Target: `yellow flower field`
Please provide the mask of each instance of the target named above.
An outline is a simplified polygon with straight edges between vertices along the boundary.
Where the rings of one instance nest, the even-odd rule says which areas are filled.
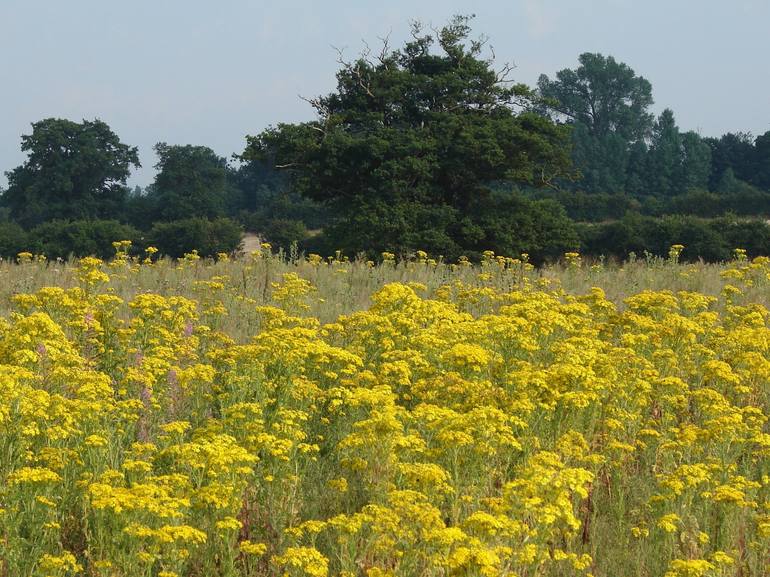
[[[380,265],[337,258],[284,259],[264,250],[242,259],[204,262],[192,254],[178,263],[128,257],[126,244],[117,243],[115,260],[48,263],[30,254],[0,268],[0,576],[180,577],[185,576],[597,576],[703,577],[770,575],[770,310],[770,259],[748,260],[740,250],[728,265],[679,265],[675,249],[668,260],[611,265],[585,263],[571,252],[563,265],[535,271],[525,260],[486,255],[482,265],[444,265],[421,253],[406,263],[389,256]]]

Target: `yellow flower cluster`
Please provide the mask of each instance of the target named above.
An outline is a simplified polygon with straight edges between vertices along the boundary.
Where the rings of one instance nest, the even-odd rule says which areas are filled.
[[[260,285],[271,304],[254,303],[223,270],[230,262],[205,263],[191,252],[177,272],[193,277],[201,267],[218,267],[213,275],[189,281],[194,297],[165,289],[119,296],[114,278],[156,265],[149,249],[142,264],[128,256],[129,244],[118,242],[115,262],[81,259],[75,288],[49,287],[13,297],[13,311],[0,320],[0,574],[27,576],[180,577],[189,575],[321,577],[637,575],[675,577],[767,574],[770,563],[770,311],[728,292],[718,299],[693,291],[643,291],[615,303],[599,288],[575,295],[541,282],[514,282],[504,289],[486,282],[501,269],[523,276],[528,259],[503,259],[488,252],[474,283],[449,276],[439,288],[406,281],[381,285],[359,309],[325,322],[309,313],[317,291],[311,279],[294,272]],[[723,276],[744,287],[768,275],[768,262],[740,257]],[[246,338],[225,331],[235,306],[251,310],[237,319],[251,332]],[[580,256],[565,256],[573,278],[581,269]],[[413,270],[431,266],[425,253],[417,253]],[[339,255],[328,265],[344,272],[350,264]],[[309,271],[317,271],[324,260],[311,256]],[[401,266],[388,253],[385,268]]]

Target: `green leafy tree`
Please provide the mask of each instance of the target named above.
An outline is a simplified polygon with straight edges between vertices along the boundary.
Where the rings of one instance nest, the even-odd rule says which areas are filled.
[[[726,171],[730,169],[733,177],[740,181],[749,182],[754,175],[754,137],[748,133],[739,132],[737,133],[728,133],[718,138],[711,138],[705,139],[712,151],[712,167],[709,184],[711,190],[725,189],[720,184]]]
[[[601,54],[584,53],[579,56],[579,65],[577,69],[564,69],[556,73],[554,80],[542,74],[538,82],[539,91],[557,115],[575,126],[574,137],[574,153],[575,165],[583,176],[579,186],[594,192],[622,192],[627,178],[626,172],[630,157],[630,149],[633,144],[643,142],[649,135],[653,125],[653,116],[648,110],[653,102],[651,84],[625,64],[617,61],[611,56],[606,57]]]
[[[645,141],[641,140],[631,144],[628,153],[628,160],[625,171],[626,175],[625,188],[625,192],[630,195],[637,197],[650,194],[649,188],[647,184],[647,167],[649,149]]]
[[[328,219],[325,208],[322,204],[305,197],[293,190],[287,173],[276,169],[266,162],[251,161],[243,163],[234,173],[233,179],[237,192],[236,201],[232,205],[239,219],[248,231],[264,235],[276,244],[285,245],[285,239],[291,237],[296,240],[303,235],[297,235],[302,230],[322,228]],[[277,231],[285,228],[288,236]]]
[[[754,158],[754,175],[752,182],[754,185],[766,191],[770,191],[770,129],[768,131],[756,138],[754,145],[755,149]]]
[[[677,179],[681,174],[682,150],[682,141],[680,133],[675,121],[673,111],[665,109],[655,123],[648,157],[648,169],[647,184],[653,193],[664,196],[670,196],[677,192]]]
[[[653,102],[650,83],[625,64],[618,62],[611,56],[606,57],[601,54],[584,53],[579,56],[580,65],[576,70],[564,69],[558,72],[554,81],[543,75],[539,77],[538,86],[543,96],[552,99],[554,108],[571,120],[583,124],[592,136],[601,138],[610,134],[618,134],[630,143],[646,138],[652,128],[653,116],[647,111]]]
[[[693,189],[707,190],[711,168],[711,148],[703,138],[695,132],[689,131],[681,134],[682,155],[681,172],[676,186],[681,193]]]
[[[126,181],[132,167],[140,167],[137,148],[121,143],[117,135],[101,120],[77,122],[63,119],[49,118],[32,124],[32,134],[22,136],[22,150],[29,156],[23,164],[7,173],[8,187],[0,201],[8,210],[10,217],[26,227],[55,219],[79,219],[120,218],[127,193]]]
[[[646,156],[646,173],[641,184],[650,193],[666,197],[671,197],[684,194],[693,189],[707,190],[711,168],[711,146],[695,132],[681,133],[675,121],[674,114],[670,109],[665,109],[658,118],[653,128],[652,136]]]
[[[264,207],[266,200],[271,200],[275,197],[288,195],[292,192],[288,176],[285,171],[276,170],[270,163],[257,161],[251,161],[243,163],[233,171],[233,181],[238,192],[234,200],[233,206],[237,211],[260,212]]]
[[[533,111],[537,99],[528,87],[508,81],[509,66],[496,71],[491,60],[482,56],[484,42],[470,39],[469,18],[458,17],[434,33],[425,33],[419,24],[413,26],[412,39],[396,51],[385,44],[376,56],[368,51],[355,61],[340,60],[336,92],[311,100],[318,119],[300,124],[281,124],[249,138],[243,159],[268,161],[291,172],[293,190],[332,207],[336,218],[324,231],[332,245],[351,252],[404,251],[419,248],[442,254],[463,250],[467,241],[464,224],[490,195],[491,182],[511,181],[542,185],[569,172],[568,129]]]
[[[210,148],[203,146],[181,145],[170,145],[162,142],[155,145],[154,149],[158,157],[158,162],[154,167],[159,171],[148,191],[148,198],[154,206],[155,221],[172,221],[193,218],[214,218],[224,216],[232,191],[227,160],[219,156]]]
[[[722,195],[733,194],[737,193],[741,188],[744,183],[736,178],[735,174],[732,168],[728,166],[721,174],[713,189]]]
[[[595,193],[624,191],[630,159],[630,153],[628,144],[619,134],[609,134],[599,138],[592,135],[584,124],[576,123],[573,127],[573,159],[581,174],[580,187]]]
[[[124,220],[128,223],[142,230],[147,230],[151,225],[155,217],[155,207],[153,199],[148,195],[149,190],[136,186],[128,194],[126,199],[124,216]]]

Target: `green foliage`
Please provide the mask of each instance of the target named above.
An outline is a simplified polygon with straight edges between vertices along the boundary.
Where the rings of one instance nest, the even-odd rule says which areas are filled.
[[[693,190],[684,194],[674,196],[653,206],[651,201],[645,207],[650,215],[657,216],[664,214],[672,214],[689,215],[706,218],[710,218],[721,216],[731,208],[725,200],[730,198],[701,190]]]
[[[687,214],[696,216],[713,218],[729,214],[741,216],[770,216],[770,193],[757,190],[749,185],[743,183],[735,192],[724,194],[712,193],[702,190],[691,190],[690,192],[672,197],[664,204],[659,212],[649,212],[649,214]]]
[[[326,206],[301,195],[292,189],[288,173],[276,170],[264,162],[248,161],[241,166],[233,173],[233,180],[238,193],[238,202],[230,207],[238,209],[237,218],[247,230],[264,236],[269,227],[273,232],[281,225],[270,224],[274,221],[300,221],[307,229],[321,229],[329,222],[329,212]]]
[[[533,262],[540,263],[560,257],[566,252],[577,249],[580,243],[574,224],[567,216],[563,208],[553,200],[528,200],[516,194],[497,193],[471,213],[473,215],[462,220],[465,247],[469,247],[468,256],[478,258],[484,250],[492,250],[497,254],[517,256],[522,253],[528,253]]]
[[[627,212],[639,212],[642,208],[642,203],[632,196],[623,194],[591,193],[578,190],[574,191],[561,189],[553,190],[547,189],[538,191],[530,191],[529,195],[536,199],[550,199],[562,207],[570,219],[581,222],[598,222],[622,218]]]
[[[137,186],[127,195],[123,217],[124,221],[142,230],[148,230],[151,226],[155,218],[155,203],[146,190],[144,190]]]
[[[770,255],[770,227],[762,220],[739,220],[734,217],[723,217],[709,220],[688,216],[675,215],[658,218],[630,214],[620,220],[608,223],[583,225],[579,228],[582,249],[586,254],[610,256],[619,259],[626,259],[631,252],[639,255],[646,253],[665,258],[672,244],[681,244],[686,246],[680,258],[691,261],[701,259],[711,263],[731,259],[733,248],[745,248],[750,256]]]
[[[627,142],[635,142],[647,137],[652,127],[653,117],[647,110],[653,104],[651,84],[625,64],[618,62],[611,56],[606,57],[601,54],[584,53],[579,56],[580,65],[576,70],[566,69],[557,72],[555,80],[551,80],[545,75],[541,75],[538,84],[541,94],[551,100],[554,108],[573,122],[579,123],[586,127],[592,136],[599,138],[615,133]]]
[[[0,221],[0,258],[13,258],[20,252],[27,250],[29,248],[27,234],[17,223],[10,221]]]
[[[667,197],[662,197],[647,195],[639,197],[623,194],[588,193],[583,191],[558,190],[526,191],[529,197],[537,199],[551,198],[564,208],[569,218],[579,222],[599,222],[622,219],[627,213],[638,213],[642,215],[658,217],[666,215],[688,215],[706,218],[714,218],[731,214],[739,216],[770,217],[770,193],[759,190],[745,183],[736,180],[737,186],[733,192],[717,193],[695,188],[685,193]]]
[[[267,221],[263,229],[262,236],[275,247],[280,247],[286,249],[290,248],[292,244],[300,245],[310,236],[304,223],[298,220],[282,219],[272,219]]]
[[[28,233],[26,250],[39,254],[43,254],[50,259],[89,256],[96,256],[102,258],[107,258],[114,255],[115,251],[112,243],[121,240],[131,240],[135,248],[141,248],[143,241],[141,233],[133,227],[118,222],[114,220],[89,220],[69,221],[57,220],[41,224],[34,228]]]
[[[215,218],[225,215],[229,197],[232,193],[229,178],[229,169],[226,159],[220,157],[211,149],[205,146],[177,145],[170,145],[160,142],[154,148],[159,160],[155,167],[159,171],[152,186],[148,189],[148,199],[154,210],[154,221],[172,221],[190,218]]]
[[[304,222],[300,220],[289,218],[272,218],[261,212],[242,212],[237,219],[246,231],[254,233],[264,240],[271,243],[275,248],[281,247],[287,249],[294,243],[299,245],[309,238],[310,234]]]
[[[604,55],[587,53],[580,56],[580,66],[574,70],[567,69],[559,71],[554,80],[543,74],[538,83],[540,93],[551,106],[550,112],[573,127],[573,161],[581,176],[577,182],[563,182],[565,187],[594,193],[627,194],[638,197],[653,195],[667,197],[685,193],[694,188],[714,190],[719,179],[727,168],[736,164],[743,180],[747,180],[752,147],[747,135],[727,135],[721,139],[704,139],[694,132],[681,133],[675,122],[673,112],[667,108],[655,122],[648,110],[653,101],[650,83],[626,65]]]
[[[123,144],[104,121],[96,120],[79,123],[62,119],[49,118],[32,124],[32,134],[22,136],[22,150],[29,156],[24,164],[7,173],[9,185],[3,195],[0,203],[9,209],[11,218],[26,227],[56,219],[80,219],[119,218],[127,193],[126,182],[132,166],[139,167],[137,148]]]
[[[750,182],[756,186],[764,190],[770,191],[770,129],[762,135],[756,138],[754,145],[754,154],[753,152],[754,168]]]
[[[695,132],[689,131],[681,134],[681,167],[676,189],[680,191],[686,191],[694,189],[707,189],[711,170],[711,149],[707,142]]]
[[[489,193],[489,183],[503,180],[542,184],[569,172],[568,130],[532,111],[537,98],[523,85],[510,85],[481,54],[484,42],[469,40],[468,18],[457,18],[438,32],[427,34],[416,24],[412,40],[399,50],[384,49],[376,58],[366,53],[354,62],[341,61],[336,92],[312,101],[318,115],[315,121],[295,125],[281,124],[249,139],[243,159],[270,162],[290,170],[295,191],[332,207],[336,221],[324,229],[328,240],[348,253],[389,251],[403,252],[419,248],[447,253],[466,249],[468,237],[462,230],[469,211],[483,208]]]
[[[341,249],[348,254],[364,252],[373,257],[385,251],[395,252],[405,254],[416,249],[421,249],[433,254],[458,256],[462,251],[461,246],[456,240],[453,228],[458,223],[459,211],[451,206],[402,201],[397,204],[373,198],[360,200],[346,212],[344,218],[338,218],[324,229],[322,237],[314,241],[314,246],[326,247],[325,252]]]
[[[647,165],[643,180],[646,193],[667,197],[684,193],[695,188],[706,189],[711,169],[711,149],[704,139],[694,132],[681,133],[675,122],[674,115],[670,109],[666,109],[661,114],[655,124],[648,154],[646,159]]]
[[[677,185],[677,177],[679,176],[682,145],[680,132],[675,122],[673,111],[665,109],[655,123],[652,136],[650,150],[648,156],[648,164],[647,185],[651,193],[662,196],[671,196],[675,192]]]
[[[570,188],[578,188],[597,193],[608,192],[612,193],[623,192],[628,176],[628,168],[630,160],[629,144],[619,134],[608,134],[601,137],[593,136],[586,126],[576,122],[573,126],[573,162],[580,172],[580,177],[575,186],[571,186],[567,183]]]
[[[228,218],[219,218],[212,220],[201,218],[192,218],[175,221],[155,223],[147,236],[147,244],[154,246],[163,254],[173,257],[181,257],[186,253],[197,250],[200,256],[214,256],[218,253],[231,253],[237,250],[241,242],[242,230],[239,224]]]
[[[715,222],[715,228],[719,229],[725,238],[728,245],[733,248],[742,248],[746,250],[749,257],[764,256],[770,255],[770,227],[766,221],[760,220],[739,220],[729,217],[725,217]]]
[[[554,80],[545,75],[541,75],[538,82],[539,91],[559,117],[575,127],[573,134],[573,159],[582,176],[580,187],[592,192],[623,192],[631,159],[631,147],[637,143],[644,143],[652,128],[653,118],[648,109],[653,102],[651,84],[625,64],[618,62],[611,56],[606,57],[601,54],[584,53],[579,56],[579,66],[576,70],[566,69],[557,72]]]
[[[770,130],[758,137],[739,132],[712,139],[678,129],[673,112],[666,108],[656,120],[651,113],[651,83],[608,55],[582,53],[577,67],[539,78],[537,93],[508,79],[510,67],[497,68],[484,52],[484,40],[473,40],[468,18],[457,17],[444,27],[428,33],[415,23],[411,39],[398,50],[366,51],[351,62],[340,56],[336,90],[310,101],[318,116],[311,122],[278,125],[250,138],[238,165],[233,166],[206,146],[156,144],[158,173],[152,186],[131,191],[125,185],[131,167],[139,167],[137,149],[126,145],[100,120],[77,122],[51,118],[32,124],[32,133],[21,138],[26,162],[8,173],[9,189],[0,191],[0,257],[31,249],[53,257],[90,254],[110,256],[112,241],[126,238],[143,245],[140,229],[168,255],[177,256],[196,248],[204,255],[233,251],[240,241],[240,226],[285,249],[294,243],[311,252],[377,256],[384,251],[406,255],[419,248],[451,260],[463,255],[477,259],[484,250],[513,255],[527,251],[536,263],[552,259],[582,243],[584,254],[624,256],[631,252],[665,255],[673,242],[688,246],[682,258],[720,260],[735,246],[748,247],[757,255],[766,247],[766,227],[759,221],[745,221],[738,217],[770,217]]]
[[[718,138],[711,138],[705,139],[712,151],[712,167],[709,185],[711,190],[717,190],[725,172],[729,169],[735,178],[747,182],[752,178],[753,170],[753,139],[750,134],[738,132],[740,133],[728,133]]]
[[[496,191],[468,207],[464,214],[448,206],[431,207],[419,204],[388,205],[383,203],[357,212],[353,226],[336,224],[319,237],[310,239],[304,245],[307,250],[329,255],[336,246],[350,244],[360,239],[369,246],[377,247],[383,252],[390,247],[380,239],[385,236],[402,239],[401,255],[409,254],[405,247],[415,247],[451,261],[463,256],[478,261],[485,250],[493,250],[496,254],[517,255],[523,252],[529,253],[533,262],[539,263],[559,257],[566,251],[575,249],[580,243],[574,224],[567,216],[562,206],[550,199],[530,200],[517,193]]]

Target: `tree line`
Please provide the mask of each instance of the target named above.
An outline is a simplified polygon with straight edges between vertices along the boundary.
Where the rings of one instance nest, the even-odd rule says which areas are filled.
[[[385,42],[378,52],[369,49],[350,61],[340,54],[335,91],[309,100],[316,117],[308,122],[276,125],[248,138],[243,152],[227,160],[205,146],[156,144],[155,181],[144,189],[126,186],[131,170],[140,166],[137,148],[124,143],[102,120],[44,119],[33,124],[31,133],[21,138],[27,161],[7,173],[8,188],[0,193],[0,253],[6,257],[26,249],[62,257],[72,254],[106,254],[113,240],[131,239],[138,248],[151,244],[173,257],[195,248],[205,255],[236,249],[243,230],[255,232],[279,246],[294,245],[311,252],[377,255],[385,251],[406,254],[419,249],[451,259],[464,255],[474,258],[486,249],[511,256],[526,251],[537,261],[556,258],[567,250],[624,258],[631,252],[665,254],[668,242],[686,244],[685,258],[724,259],[737,245],[756,254],[770,254],[770,231],[763,221],[770,213],[770,130],[759,136],[732,132],[715,139],[679,129],[669,108],[655,118],[651,83],[608,55],[582,53],[577,68],[541,76],[535,88],[512,81],[512,67],[496,62],[483,40],[472,37],[469,17],[458,16],[438,31],[413,23],[410,39],[396,50]]]

